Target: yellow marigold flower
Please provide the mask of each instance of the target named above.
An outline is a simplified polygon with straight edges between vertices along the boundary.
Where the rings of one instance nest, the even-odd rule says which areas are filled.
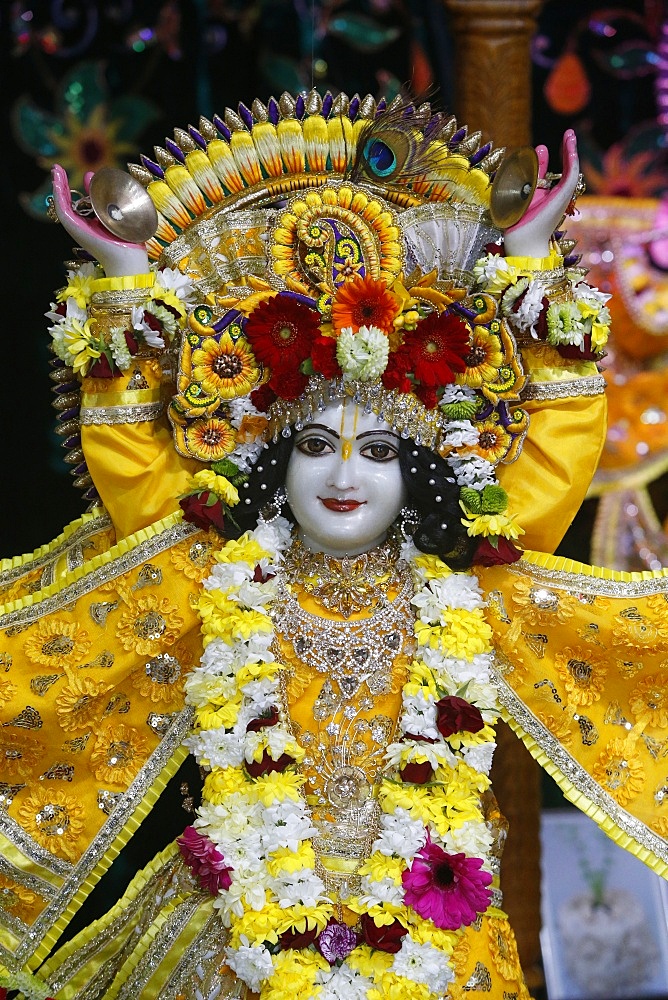
[[[225,503],[229,506],[235,506],[239,501],[239,495],[237,490],[233,485],[226,477],[216,474],[211,470],[202,470],[189,480],[188,484],[188,488],[194,491],[208,490],[214,493]]]
[[[411,936],[417,943],[421,944],[430,943],[447,955],[451,955],[457,944],[459,936],[457,932],[450,931],[436,927],[431,920],[424,920],[416,916],[415,922],[411,925],[410,932]]]
[[[268,940],[275,944],[278,940],[278,935],[283,932],[282,924],[286,923],[286,911],[275,902],[267,902],[261,910],[246,909],[242,917],[235,916],[232,923],[230,934],[230,944],[234,947],[238,947],[242,936],[246,937],[253,943]]]
[[[264,558],[268,558],[270,554],[259,545],[254,539],[250,539],[247,535],[243,535],[238,539],[229,541],[223,547],[215,556],[216,561],[223,563],[234,562],[244,562],[254,567],[258,563]]]
[[[421,661],[413,661],[410,670],[409,679],[403,689],[404,693],[410,696],[416,696],[421,693],[425,696],[430,693],[438,700],[438,693],[435,678],[432,670],[425,664]]]
[[[228,701],[223,706],[216,708],[210,705],[197,709],[195,716],[196,725],[202,730],[210,730],[222,728],[232,728],[236,722],[241,703],[240,699],[232,701]]]
[[[511,539],[517,539],[525,531],[515,522],[515,515],[501,514],[481,514],[471,520],[463,518],[461,522],[466,528],[469,536],[500,536]],[[468,513],[464,507],[464,511]]]
[[[69,281],[67,286],[57,292],[56,298],[59,303],[66,302],[70,297],[74,299],[79,308],[85,309],[92,299],[95,276],[78,275],[74,275]]]
[[[279,872],[295,873],[305,868],[315,868],[315,854],[311,841],[302,841],[297,851],[292,851],[287,848],[279,848],[270,855],[270,859],[267,863],[268,869],[273,876],[277,876]]]
[[[377,975],[383,968],[388,969],[391,965],[394,958],[392,954],[375,950],[367,945],[361,945],[354,949],[347,959],[348,964],[362,975],[368,978],[372,978]]]
[[[305,781],[304,776],[288,771],[283,772],[271,772],[256,779],[251,785],[249,790],[250,796],[261,802],[266,808],[279,801],[291,800],[297,802],[300,798],[300,789]],[[290,754],[290,749],[286,747],[286,752]]]
[[[217,636],[230,645],[240,639],[247,639],[252,635],[260,632],[269,633],[273,632],[273,623],[267,615],[253,610],[239,610],[239,606],[231,602],[226,602],[235,610],[226,615],[215,614],[207,617],[202,613],[202,626],[203,632]],[[202,600],[200,599],[199,608],[202,609]]]
[[[406,906],[385,902],[368,907],[364,904],[360,902],[359,898],[356,897],[347,901],[348,908],[357,913],[368,913],[373,919],[375,924],[380,927],[389,925],[397,919],[403,926],[408,927],[410,923],[410,915],[412,912]]]
[[[378,852],[374,852],[365,862],[359,870],[360,875],[367,875],[375,881],[380,881],[384,878],[392,878],[396,885],[401,885],[402,877],[402,873],[406,867],[405,859],[388,857]]]
[[[429,1000],[433,995],[426,984],[417,982],[395,974],[388,970],[375,980],[376,985],[368,990],[367,995],[368,1000]]]
[[[458,750],[464,747],[470,747],[479,746],[485,743],[495,741],[495,731],[490,725],[486,725],[476,733],[465,731],[448,736],[448,743],[452,749]]]
[[[440,640],[440,648],[448,655],[458,658],[471,659],[473,655],[486,652],[491,648],[492,630],[484,618],[481,609],[470,610],[446,610],[443,614],[444,626],[441,630]]]
[[[241,687],[253,680],[260,679],[266,677],[273,677],[278,673],[279,669],[277,662],[262,662],[250,663],[240,668],[236,675],[237,684]]]
[[[610,325],[594,321],[592,324],[591,334],[592,348],[597,351],[599,351],[603,349],[607,343],[610,331]]]
[[[423,575],[428,579],[446,578],[453,572],[443,562],[439,557],[434,555],[422,554],[413,559],[413,564],[421,569]]]
[[[246,792],[251,787],[241,768],[226,767],[224,768],[216,768],[206,776],[203,788],[203,796],[205,800],[215,804],[219,804],[225,801],[229,796],[238,792]]]
[[[150,291],[150,298],[160,300],[165,306],[169,306],[176,310],[181,318],[184,318],[187,310],[183,302],[174,292],[166,290],[157,282]]]

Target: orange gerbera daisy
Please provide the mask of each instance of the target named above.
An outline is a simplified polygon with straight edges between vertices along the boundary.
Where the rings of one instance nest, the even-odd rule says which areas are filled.
[[[345,328],[351,328],[355,333],[363,326],[373,326],[388,334],[393,328],[394,320],[400,311],[400,305],[388,288],[384,281],[369,277],[356,277],[339,285],[332,303],[332,324],[337,335]]]

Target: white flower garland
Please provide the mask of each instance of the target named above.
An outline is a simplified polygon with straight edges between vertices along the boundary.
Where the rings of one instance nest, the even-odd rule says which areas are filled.
[[[195,827],[215,845],[230,869],[230,888],[219,890],[215,903],[230,934],[226,960],[238,976],[265,1000],[294,995],[313,997],[380,1000],[390,983],[397,996],[436,998],[453,978],[450,958],[459,933],[440,929],[404,904],[401,875],[429,839],[446,851],[481,859],[488,871],[491,840],[480,808],[480,793],[487,788],[498,708],[495,691],[489,682],[490,632],[482,613],[483,601],[475,576],[451,572],[438,557],[423,555],[408,541],[401,555],[411,564],[414,579],[418,653],[403,689],[399,732],[438,741],[430,744],[409,737],[387,747],[388,771],[379,788],[380,827],[369,858],[361,870],[362,894],[344,904],[381,926],[397,919],[409,929],[396,956],[358,944],[343,962],[329,965],[315,949],[278,950],[278,938],[287,930],[323,929],[335,911],[316,872],[312,837],[316,834],[302,790],[305,779],[295,768],[250,779],[244,767],[268,754],[274,761],[286,753],[299,763],[305,754],[292,735],[287,717],[270,727],[247,731],[248,723],[280,705],[279,682],[282,665],[272,655],[273,625],[270,614],[283,554],[291,543],[291,525],[280,517],[223,546],[199,603],[205,646],[201,664],[186,681],[187,700],[197,709],[198,732],[187,742],[199,762],[210,770]],[[459,732],[444,740],[436,726],[436,702],[446,694],[462,697],[479,709],[486,724],[479,733]],[[430,763],[435,771],[429,787],[399,781],[398,772],[409,763]]]

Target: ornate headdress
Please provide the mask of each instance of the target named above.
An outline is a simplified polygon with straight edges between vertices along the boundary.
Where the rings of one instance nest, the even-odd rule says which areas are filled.
[[[388,109],[371,99],[311,95],[253,104],[175,132],[175,139],[128,169],[146,187],[159,212],[159,229],[147,245],[152,258],[191,277],[201,304],[193,312],[180,350],[176,394],[169,409],[178,452],[208,462],[233,456],[240,400],[251,400],[243,409],[247,427],[262,425],[247,418],[265,412],[275,436],[334,398],[350,396],[408,435],[447,456],[453,449],[446,432],[452,419],[471,420],[478,429],[494,429],[492,462],[513,460],[527,425],[518,401],[523,379],[512,339],[491,295],[468,295],[474,265],[486,245],[500,236],[489,220],[490,176],[504,154],[457,125],[456,119],[396,100]]]

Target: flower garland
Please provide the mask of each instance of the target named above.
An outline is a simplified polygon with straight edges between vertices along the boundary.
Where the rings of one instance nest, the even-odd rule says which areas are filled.
[[[563,356],[590,359],[600,357],[609,337],[611,317],[606,303],[612,297],[582,281],[583,271],[578,268],[566,268],[564,273],[571,286],[570,301],[548,302],[546,283],[541,280],[540,273],[517,266],[499,254],[490,253],[475,264],[473,272],[478,287],[500,299],[501,312],[521,334],[545,341],[557,349]],[[554,266],[561,261],[557,258]]]
[[[282,556],[291,543],[291,525],[279,518],[223,546],[199,603],[205,648],[201,664],[186,681],[188,702],[196,708],[197,732],[188,742],[199,762],[209,770],[197,819],[180,841],[182,852],[201,884],[213,892],[230,936],[226,952],[228,965],[263,1000],[287,1000],[294,997],[429,1000],[441,996],[454,975],[450,960],[460,932],[490,905],[490,834],[484,822],[479,796],[488,788],[498,707],[490,676],[490,630],[483,617],[483,601],[475,576],[451,572],[438,557],[422,554],[408,541],[401,552],[414,572],[417,652],[403,688],[398,740],[386,749],[387,770],[378,790],[381,818],[377,837],[361,872],[362,893],[343,902],[356,928],[341,922],[318,874],[312,839],[316,834],[303,793],[306,780],[298,768],[305,755],[279,705],[281,664],[274,659],[271,608],[277,593]]]
[[[97,280],[104,277],[104,271],[96,263],[86,263],[68,271],[68,284],[55,295],[57,300],[46,314],[53,324],[49,327],[54,353],[79,375],[107,378],[115,377],[131,367],[133,357],[144,347],[162,349],[170,345],[185,319],[188,306],[192,304],[194,286],[191,279],[174,269],[166,268],[155,272],[156,280],[152,287],[146,289],[146,302],[132,308],[131,326],[115,326],[106,336],[96,335],[96,319],[89,313]]]

